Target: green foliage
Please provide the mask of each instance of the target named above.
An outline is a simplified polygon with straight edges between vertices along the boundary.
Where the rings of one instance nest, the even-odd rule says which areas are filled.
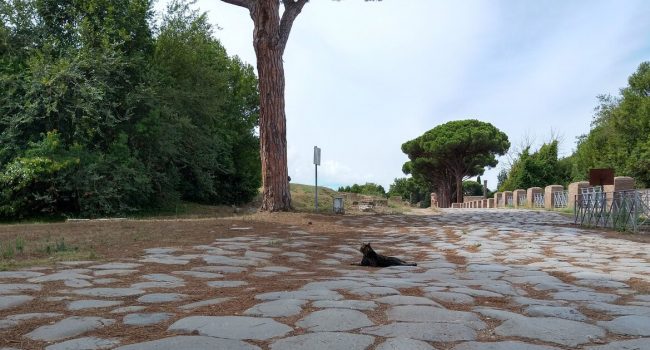
[[[466,180],[468,181],[463,181],[463,195],[466,196],[482,196],[483,194],[483,185],[478,182],[471,180]]]
[[[499,187],[499,191],[512,191],[516,189],[526,189],[532,187],[543,187],[554,184],[567,186],[571,179],[570,172],[571,170],[570,165],[566,160],[558,159],[558,141],[554,140],[544,144],[535,152],[531,154],[529,146],[520,153],[507,174],[507,178],[503,181]]]
[[[387,195],[390,196],[400,196],[404,200],[408,201],[412,204],[420,202],[430,203],[430,191],[426,183],[419,182],[413,176],[408,178],[396,178],[389,188]]]
[[[438,192],[440,205],[444,207],[449,206],[453,200],[462,201],[462,179],[483,174],[485,167],[494,167],[497,163],[496,156],[505,154],[510,146],[507,136],[491,124],[475,120],[461,120],[453,121],[440,125],[426,132],[421,136],[402,145],[402,151],[407,154],[410,160],[403,167],[403,171],[408,174],[412,174],[415,178],[429,184]]]
[[[380,196],[384,197],[386,196],[386,192],[383,186],[373,183],[366,183],[362,185],[356,184],[351,185],[353,186],[339,187],[339,192],[347,192],[368,195]]]
[[[21,218],[37,215],[67,215],[91,217],[122,214],[148,208],[172,206],[180,199],[214,204],[247,202],[255,195],[260,184],[259,142],[255,132],[259,114],[257,80],[252,67],[229,55],[215,37],[204,15],[190,10],[187,3],[172,0],[154,38],[152,3],[148,0],[80,0],[72,2],[49,0],[0,0],[0,99],[0,218]]]
[[[599,96],[600,105],[596,109],[596,113],[589,134],[581,136],[578,140],[576,152],[571,156],[572,176],[574,180],[586,180],[589,168],[613,168],[618,176],[630,176],[636,179],[637,185],[645,187],[650,186],[650,124],[650,62],[642,62],[636,72],[629,77],[627,86],[620,91],[620,96],[616,97],[608,96]]]

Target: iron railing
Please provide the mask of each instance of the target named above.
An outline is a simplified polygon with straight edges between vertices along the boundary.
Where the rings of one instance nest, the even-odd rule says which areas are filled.
[[[583,191],[575,197],[576,201],[574,209],[574,222],[582,226],[591,227],[600,227],[614,229],[619,231],[644,232],[650,231],[650,226],[648,222],[650,215],[650,191],[646,190],[637,190],[613,192],[606,193],[601,190],[593,190],[589,191]]]
[[[518,199],[518,207],[523,207],[527,205],[527,195],[525,194],[521,195],[519,195],[517,201]]]
[[[533,207],[536,208],[543,208],[545,207],[545,203],[544,194],[542,193],[534,193],[533,196]]]
[[[514,205],[513,200],[513,195],[509,195],[505,197],[506,204],[505,202],[506,206],[511,207]]]
[[[553,199],[553,207],[556,208],[567,208],[568,206],[568,191],[564,190],[562,191],[557,191],[552,193]]]

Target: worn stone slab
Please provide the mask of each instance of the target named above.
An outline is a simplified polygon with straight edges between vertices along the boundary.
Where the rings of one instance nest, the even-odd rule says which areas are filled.
[[[474,304],[474,298],[468,295],[460,293],[442,292],[433,291],[425,293],[425,296],[443,302],[458,304],[468,305]]]
[[[247,268],[242,267],[230,266],[201,266],[197,267],[191,268],[192,271],[196,271],[213,272],[227,274],[236,274],[241,273],[247,271]]]
[[[244,281],[238,281],[232,280],[230,281],[213,281],[207,282],[207,285],[214,288],[234,288],[242,286],[248,285],[248,282]]]
[[[608,302],[612,302],[620,298],[618,295],[603,293],[588,291],[563,291],[559,292],[553,293],[553,298],[557,300],[580,301],[593,301]]]
[[[440,323],[461,323],[474,329],[479,330],[487,326],[476,314],[469,312],[449,310],[430,306],[412,305],[402,305],[393,307],[386,312],[389,319],[394,321],[413,322]]]
[[[47,275],[45,275],[28,279],[27,281],[33,283],[39,283],[56,281],[79,280],[93,279],[91,278],[93,277],[85,274],[79,273],[75,270],[71,271],[62,271]]]
[[[105,270],[97,270],[93,272],[93,275],[98,277],[109,276],[125,276],[133,274],[138,272],[138,270],[130,269],[107,269]]]
[[[144,294],[145,292],[144,290],[132,288],[107,288],[102,287],[98,288],[93,288],[77,289],[69,292],[75,294],[88,296],[101,297],[111,298],[132,296]]]
[[[559,348],[549,346],[539,345],[532,344],[518,341],[502,341],[500,342],[468,342],[457,345],[451,350],[555,350],[559,350]]]
[[[117,339],[105,339],[94,337],[84,337],[82,338],[73,339],[55,344],[46,347],[45,350],[90,350],[109,349],[113,348],[121,342]]]
[[[142,264],[136,263],[122,263],[117,262],[113,263],[110,263],[98,265],[90,266],[89,268],[93,269],[112,270],[127,270],[134,269],[138,267],[142,266]]]
[[[25,295],[8,295],[6,296],[0,296],[0,310],[4,310],[20,306],[29,302],[35,299],[31,296]]]
[[[374,340],[372,336],[337,332],[318,332],[295,336],[277,340],[271,343],[271,350],[326,350],[335,349],[358,350],[364,350],[368,348],[373,344]]]
[[[650,338],[638,338],[640,339],[625,340],[619,341],[615,341],[605,345],[592,346],[583,348],[586,350],[650,350]]]
[[[352,289],[367,287],[371,286],[369,283],[351,280],[346,280],[336,279],[338,280],[333,280],[312,282],[308,283],[301,288],[303,290],[309,290],[328,289],[332,290],[341,289],[347,290]]]
[[[644,316],[628,315],[630,316],[624,316],[618,317],[610,321],[602,321],[598,322],[598,325],[605,327],[611,332],[624,335],[639,336],[650,336],[650,317]]]
[[[539,316],[546,317],[554,317],[571,320],[578,321],[583,321],[587,320],[587,317],[574,308],[570,307],[544,306],[542,305],[534,305],[529,307],[524,310],[527,315],[535,317]]]
[[[44,273],[33,271],[0,271],[0,279],[23,279],[39,277],[44,275]]]
[[[394,305],[427,305],[432,306],[443,307],[441,305],[435,302],[430,299],[422,297],[408,296],[396,295],[387,296],[375,299],[373,300],[380,303]]]
[[[592,342],[605,336],[605,331],[601,328],[590,324],[574,321],[551,317],[531,317],[519,316],[507,320],[495,329],[495,333],[502,336],[513,336],[539,340],[558,344],[570,347],[575,347],[579,345]]]
[[[306,302],[305,300],[289,299],[281,299],[279,300],[271,301],[258,304],[244,311],[244,315],[254,316],[277,317],[286,317],[300,314],[302,307]]]
[[[357,288],[349,291],[350,293],[362,296],[378,296],[395,295],[399,295],[400,293],[399,291],[393,288],[385,287],[364,287],[360,288]]]
[[[50,342],[72,337],[94,330],[109,326],[115,323],[115,321],[111,319],[106,319],[98,317],[80,317],[74,316],[62,320],[50,325],[42,326],[26,334],[25,337],[34,340],[48,341]]]
[[[256,299],[261,300],[269,300],[290,299],[313,300],[339,300],[343,299],[343,296],[337,292],[331,290],[323,289],[318,289],[316,290],[304,290],[292,291],[272,292],[260,294],[255,296]]]
[[[142,296],[137,299],[138,302],[145,303],[166,303],[179,301],[184,299],[188,296],[184,294],[174,293],[154,293],[148,294]]]
[[[193,271],[174,271],[173,274],[175,274],[196,278],[209,279],[218,278],[222,278],[223,274],[211,272]]]
[[[388,339],[375,348],[378,350],[402,350],[406,349],[411,350],[435,350],[435,348],[425,342],[408,338],[399,337],[397,338],[392,338]]]
[[[224,297],[222,298],[217,298],[206,300],[196,302],[180,306],[178,308],[187,311],[198,308],[206,306],[215,305],[225,302],[232,299],[231,297]]]
[[[165,338],[151,341],[128,345],[116,348],[115,350],[178,350],[182,349],[195,350],[260,350],[260,348],[242,341],[227,339],[222,339],[204,336],[177,336],[175,337]]]
[[[375,325],[365,314],[357,310],[343,309],[325,309],[323,310],[315,311],[301,319],[296,324],[297,326],[313,332],[327,332],[346,331]]]
[[[174,315],[170,313],[134,313],[124,316],[123,320],[123,324],[128,325],[142,326],[160,323],[166,321]]]
[[[76,300],[68,303],[67,309],[72,311],[88,309],[95,308],[103,308],[110,307],[122,304],[122,301],[98,300]]]
[[[135,306],[129,306],[118,308],[115,309],[110,312],[112,313],[127,313],[138,312],[143,310],[146,309],[146,306],[137,306],[133,305]]]
[[[184,282],[184,280],[180,278],[171,275],[158,273],[156,274],[151,274],[143,275],[142,278],[150,281],[157,282],[162,282],[175,283],[180,284]]]
[[[449,342],[467,340],[476,340],[477,334],[475,330],[462,324],[456,323],[429,323],[397,322],[394,323],[361,329],[360,332],[366,334],[370,334],[383,337],[402,337],[425,341],[444,342]]]
[[[169,327],[169,331],[189,333],[198,332],[199,335],[203,335],[221,338],[242,340],[246,339],[255,340],[264,340],[285,335],[294,329],[286,325],[269,318],[237,316],[191,316],[177,321]]]
[[[358,300],[320,300],[312,303],[312,306],[316,308],[338,308],[360,310],[374,310],[378,305],[374,301]]]
[[[7,320],[16,321],[21,321],[35,319],[44,319],[58,317],[62,316],[62,314],[60,313],[42,313],[38,312],[40,313],[28,313],[22,314],[10,315],[6,317]]]
[[[40,284],[32,284],[20,283],[4,284],[0,283],[0,294],[13,294],[18,292],[27,291],[40,291],[42,287]]]

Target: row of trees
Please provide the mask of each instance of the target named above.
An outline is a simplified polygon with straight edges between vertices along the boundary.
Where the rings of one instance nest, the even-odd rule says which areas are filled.
[[[338,192],[345,192],[361,194],[368,195],[380,196],[385,197],[387,194],[383,186],[373,183],[368,182],[362,185],[354,184],[351,186],[342,186],[338,188]]]
[[[8,0],[0,1],[0,151],[0,217],[23,217],[41,213],[92,216],[120,214],[134,210],[172,205],[179,199],[208,203],[232,203],[249,201],[257,192],[260,183],[259,140],[255,133],[259,115],[257,80],[252,67],[229,55],[214,36],[205,15],[190,10],[185,2],[172,1],[157,28],[150,0]]]
[[[578,138],[575,153],[563,158],[558,158],[558,140],[553,140],[544,144],[536,151],[531,153],[529,145],[519,152],[509,169],[502,170],[498,177],[500,191],[534,187],[543,187],[550,184],[558,184],[566,186],[569,182],[588,180],[588,170],[594,168],[613,168],[617,175],[635,177],[638,186],[646,187],[650,185],[650,62],[643,62],[628,80],[628,86],[621,89],[619,96],[602,95],[598,97],[599,103],[589,133]]]

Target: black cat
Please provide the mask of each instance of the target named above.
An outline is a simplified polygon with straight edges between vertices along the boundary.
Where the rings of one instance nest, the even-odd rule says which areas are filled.
[[[408,263],[398,258],[394,257],[386,256],[376,253],[372,248],[369,243],[365,243],[361,245],[360,251],[363,255],[362,262],[357,265],[364,266],[378,267],[401,266],[417,266],[417,263]]]

